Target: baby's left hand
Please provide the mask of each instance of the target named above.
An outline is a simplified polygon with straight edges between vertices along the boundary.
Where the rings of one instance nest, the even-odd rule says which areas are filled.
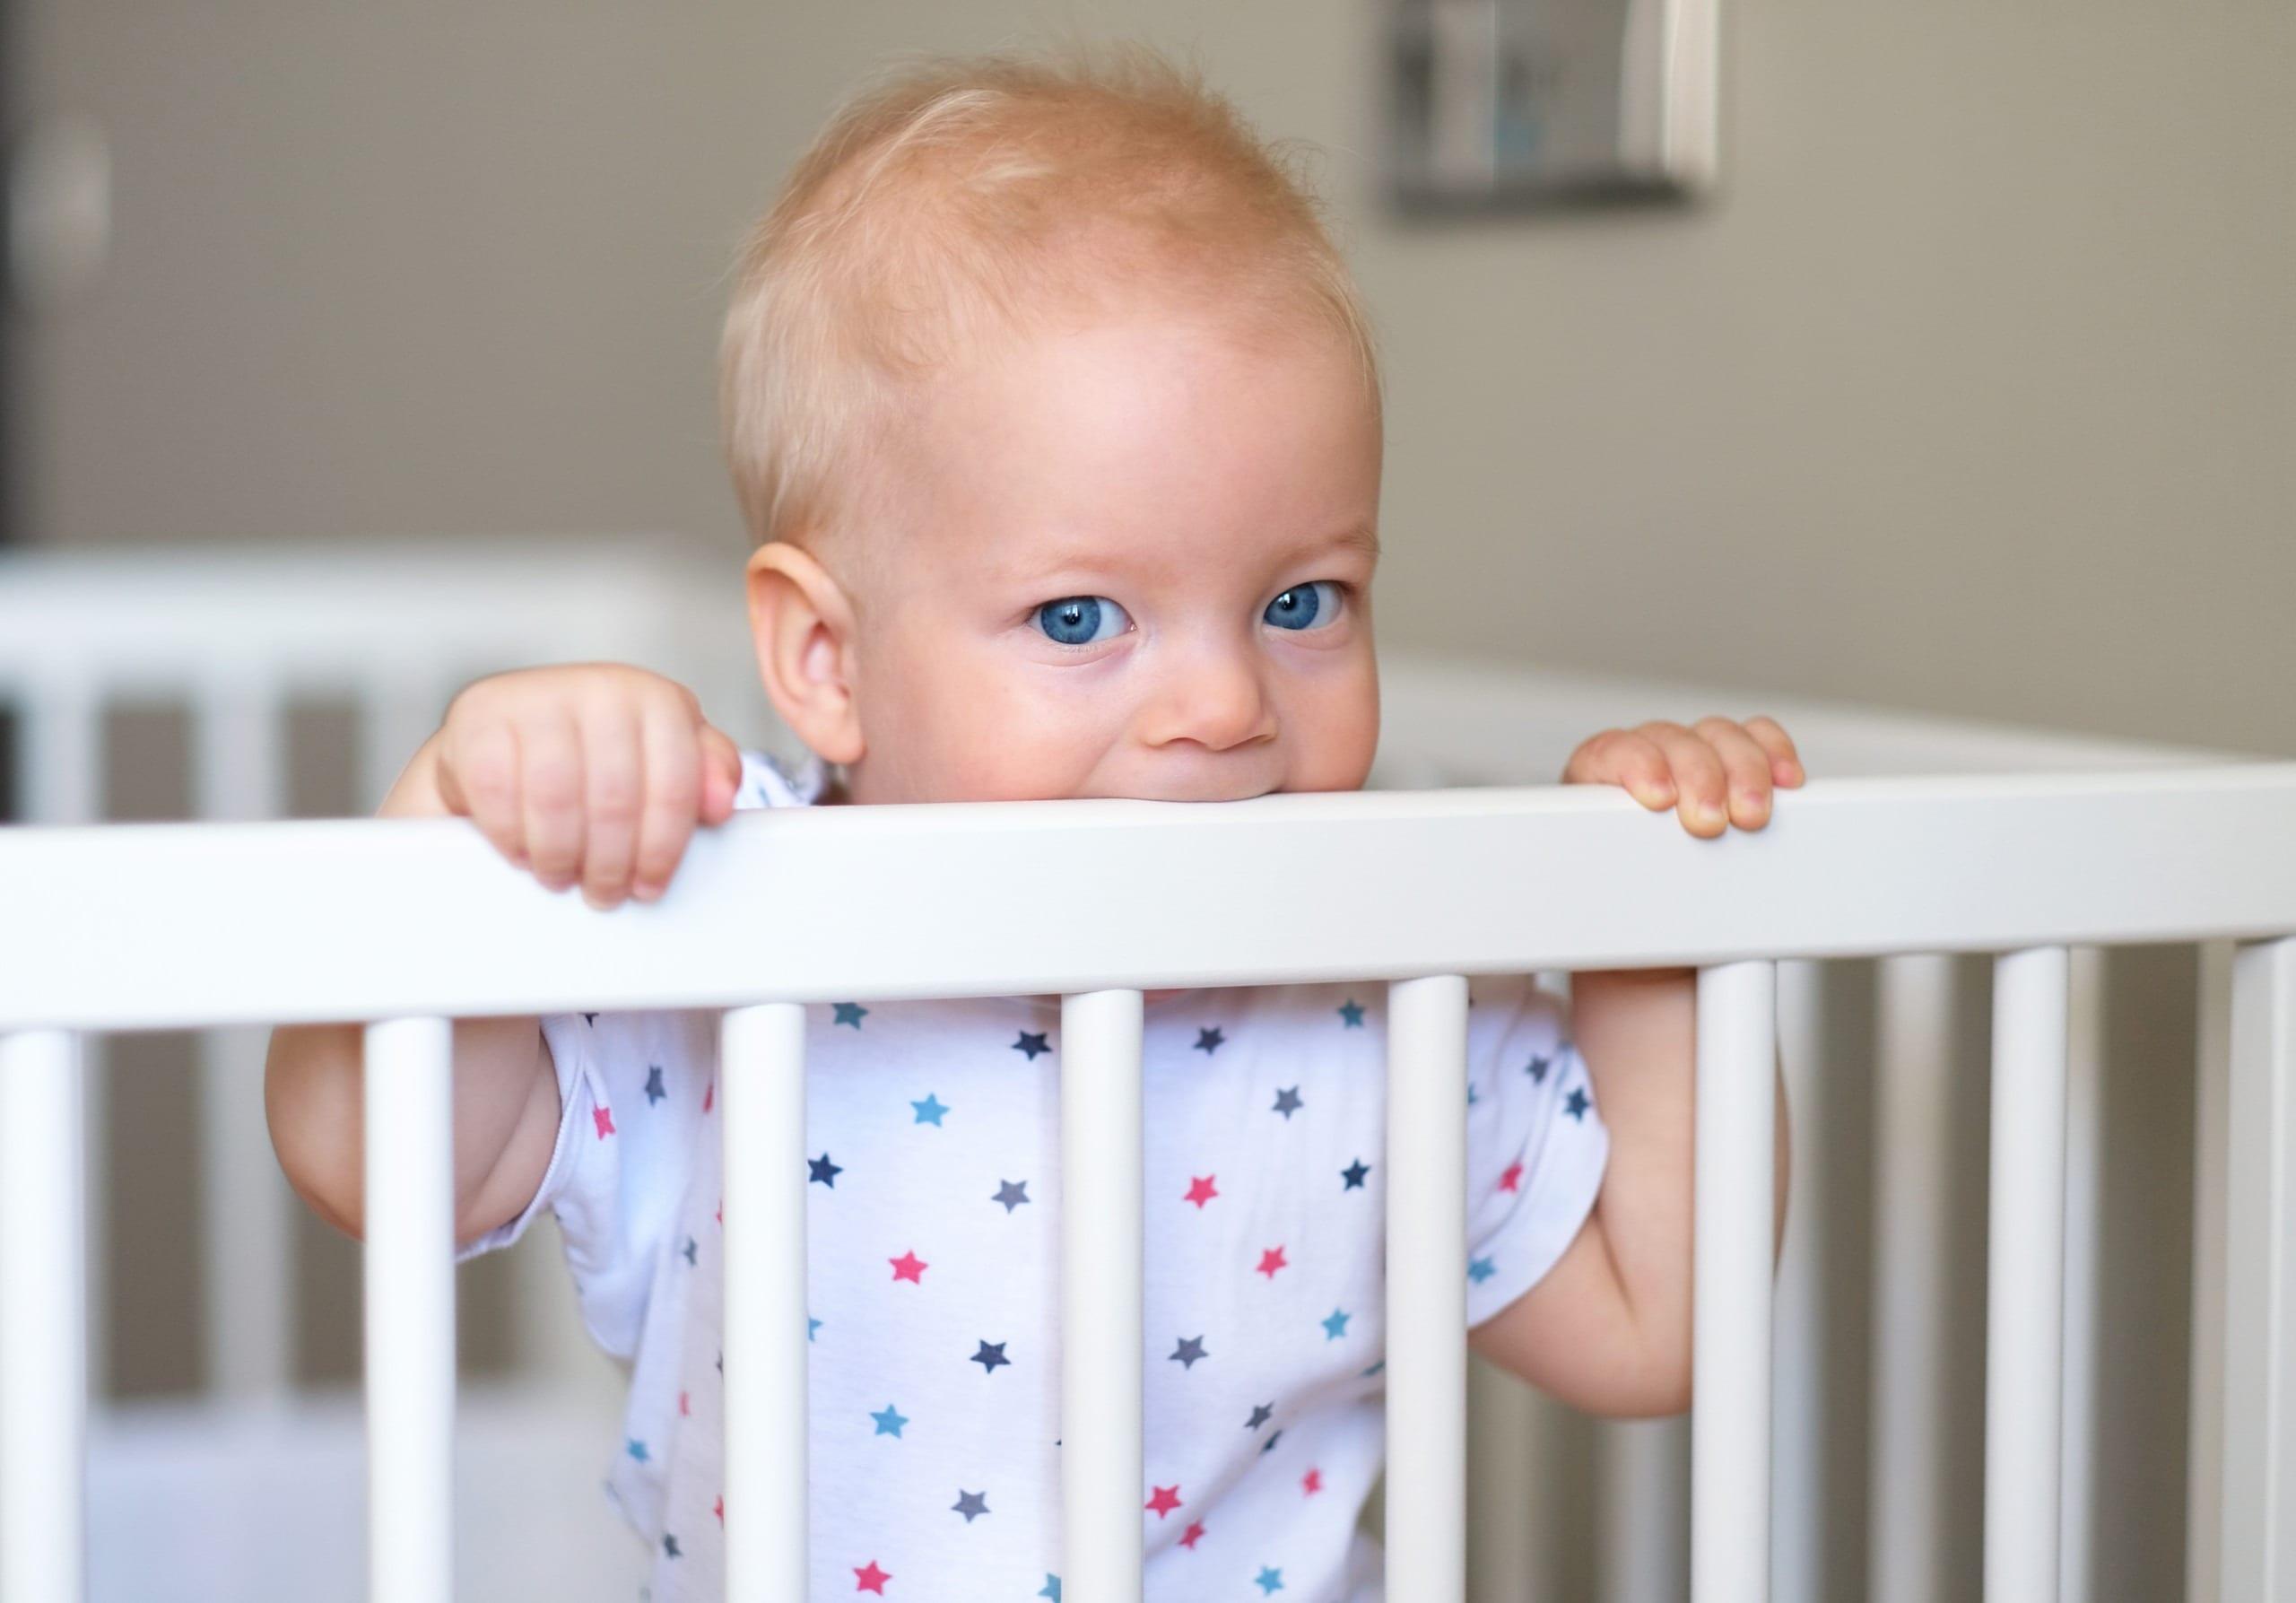
[[[1731,823],[1748,830],[1763,827],[1770,816],[1773,788],[1797,788],[1806,778],[1791,738],[1773,719],[1759,716],[1743,724],[1711,716],[1689,727],[1657,720],[1631,730],[1607,730],[1583,742],[1570,756],[1561,782],[1622,785],[1645,806],[1658,811],[1678,805],[1683,827],[1697,837],[1720,836]]]

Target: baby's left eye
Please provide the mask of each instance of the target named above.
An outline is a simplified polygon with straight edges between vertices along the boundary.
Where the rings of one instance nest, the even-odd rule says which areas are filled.
[[[1341,614],[1342,591],[1336,581],[1318,581],[1286,589],[1271,601],[1263,614],[1265,622],[1282,629],[1301,631],[1330,625]]]

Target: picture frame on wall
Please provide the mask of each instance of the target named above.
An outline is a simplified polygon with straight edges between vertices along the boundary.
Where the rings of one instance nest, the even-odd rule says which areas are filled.
[[[1718,171],[1718,0],[1389,0],[1387,179],[1393,203],[1408,213],[1500,213],[1622,201],[1683,202],[1709,192]]]

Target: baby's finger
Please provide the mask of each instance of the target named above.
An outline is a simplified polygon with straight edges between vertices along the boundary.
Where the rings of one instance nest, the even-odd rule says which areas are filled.
[[[1695,725],[1695,732],[1718,753],[1725,769],[1730,821],[1742,829],[1757,829],[1767,823],[1770,815],[1772,787],[1770,756],[1745,730],[1729,719],[1710,717]]]
[[[456,734],[448,766],[454,777],[455,795],[452,798],[494,846],[516,867],[526,867],[527,857],[521,815],[519,774],[520,753],[514,727],[506,722],[496,722]]]
[[[1774,780],[1779,785],[1790,788],[1802,784],[1806,775],[1795,744],[1784,728],[1768,716],[1758,716],[1745,721],[1743,727],[1763,750],[1770,760]]]
[[[1613,729],[1592,737],[1575,750],[1562,776],[1564,783],[1605,783],[1621,785],[1645,807],[1658,810],[1673,806],[1678,795],[1665,754],[1657,745],[1642,733]]]
[[[1727,827],[1726,777],[1721,758],[1704,739],[1678,725],[1660,722],[1643,726],[1643,729],[1665,752],[1679,795],[1678,814],[1685,828],[1694,835],[1709,838],[1721,834]]]
[[[732,814],[743,775],[743,760],[738,747],[729,736],[705,723],[699,729],[704,778],[700,819],[710,825],[723,823]]]
[[[591,710],[582,720],[585,795],[582,883],[584,901],[594,909],[611,909],[627,898],[647,780],[638,710],[617,699]]]
[[[700,761],[696,734],[690,714],[667,701],[648,703],[643,722],[646,791],[631,894],[641,901],[652,901],[663,894],[674,871],[695,824],[700,782]]]
[[[519,729],[521,806],[527,855],[537,879],[552,891],[563,891],[576,881],[582,859],[584,835],[581,740],[571,711],[561,706],[536,711]]]

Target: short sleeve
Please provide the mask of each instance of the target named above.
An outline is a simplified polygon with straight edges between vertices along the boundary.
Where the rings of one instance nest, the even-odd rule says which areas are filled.
[[[1535,1285],[1563,1255],[1590,1214],[1606,1166],[1608,1141],[1586,1068],[1570,1036],[1567,1003],[1525,979],[1476,983],[1468,1021],[1468,1253],[1467,1322],[1470,1329],[1497,1314]]]
[[[585,1322],[600,1346],[619,1358],[634,1355],[657,1260],[672,1234],[692,1170],[694,1147],[715,1095],[716,1015],[708,1009],[556,1014],[540,1020],[560,1085],[561,1114],[553,1155],[534,1200],[517,1218],[461,1250],[458,1259],[516,1241],[533,1216],[546,1207],[557,1216]]]

